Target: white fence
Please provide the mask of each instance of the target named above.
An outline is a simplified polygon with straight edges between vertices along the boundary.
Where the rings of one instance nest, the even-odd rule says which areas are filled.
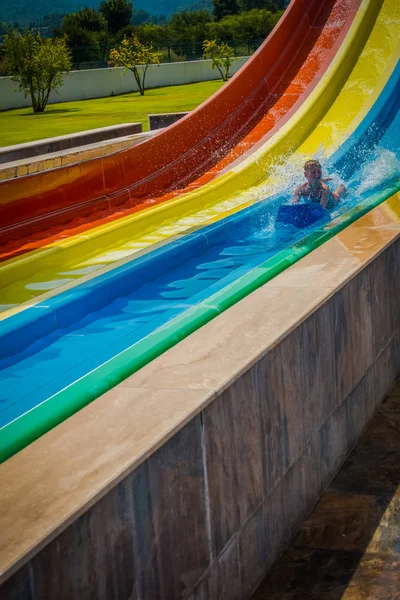
[[[105,68],[89,70],[74,71],[64,77],[64,85],[56,92],[51,92],[49,103],[54,103],[112,96],[138,90],[133,74],[122,69]],[[221,78],[217,69],[211,70],[211,61],[207,60],[170,63],[164,63],[148,70],[146,78],[146,87],[150,88],[206,81]],[[0,77],[0,110],[30,106],[30,98],[25,98],[22,92],[16,91],[17,85],[7,77]],[[241,57],[232,64],[231,71],[233,75],[246,61],[248,57]]]

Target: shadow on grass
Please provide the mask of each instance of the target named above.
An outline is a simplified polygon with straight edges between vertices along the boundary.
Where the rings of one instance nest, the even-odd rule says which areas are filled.
[[[24,115],[18,115],[23,117],[32,116],[42,116],[58,114],[66,114],[70,113],[81,112],[79,108],[54,109],[50,108],[41,113],[36,113],[32,112],[23,114]]]

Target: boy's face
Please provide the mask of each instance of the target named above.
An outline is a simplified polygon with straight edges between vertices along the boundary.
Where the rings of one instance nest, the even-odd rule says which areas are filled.
[[[320,166],[316,164],[311,164],[313,165],[309,165],[305,166],[304,170],[304,174],[306,178],[310,183],[314,181],[320,180],[322,175]]]

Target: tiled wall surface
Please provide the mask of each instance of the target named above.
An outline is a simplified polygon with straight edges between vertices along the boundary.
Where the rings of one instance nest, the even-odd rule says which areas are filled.
[[[280,342],[257,360],[216,398],[158,450],[5,582],[0,589],[1,600],[244,600],[249,597],[305,515],[311,508],[357,439],[400,372],[400,239],[394,242]]]

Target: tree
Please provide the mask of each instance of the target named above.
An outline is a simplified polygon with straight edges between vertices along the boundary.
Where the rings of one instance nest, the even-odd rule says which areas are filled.
[[[210,14],[204,10],[190,11],[185,10],[173,15],[168,26],[168,30],[170,34],[171,44],[172,49],[178,54],[198,58],[202,56],[203,49],[202,47],[204,39],[209,37],[209,26],[212,22]]]
[[[80,28],[87,31],[98,32],[105,31],[107,28],[107,22],[103,14],[92,8],[86,7],[75,13],[65,15],[61,25],[61,29],[63,33],[68,33],[68,30],[72,28]]]
[[[51,91],[63,85],[62,72],[69,72],[71,67],[70,53],[67,46],[65,37],[56,39],[46,38],[41,38],[40,34],[34,35],[26,29],[21,35],[17,30],[8,29],[4,39],[4,50],[5,54],[0,68],[10,76],[13,81],[19,84],[19,89],[24,92],[25,96],[31,95],[33,111],[37,113],[44,112]]]
[[[101,49],[99,39],[99,35],[97,32],[89,31],[79,27],[68,29],[67,42],[71,52],[74,63],[91,62],[100,60],[101,56]]]
[[[238,11],[237,0],[212,0],[213,6],[213,15],[216,20],[219,20],[226,16],[236,14]]]
[[[85,8],[77,12],[66,15],[62,21],[60,29],[54,32],[56,38],[66,36],[68,45],[72,53],[72,56],[75,63],[100,60],[101,58],[101,44],[108,35],[107,30],[107,23],[103,15],[92,8]]]
[[[245,12],[225,17],[217,22],[213,22],[209,28],[209,34],[210,38],[220,41],[229,41],[233,40],[247,42],[251,40],[262,40],[270,33],[282,14],[282,12],[270,13],[272,12],[262,9],[254,9],[251,11]]]
[[[125,67],[125,70],[130,70],[134,75],[139,89],[140,95],[144,96],[145,86],[145,81],[147,70],[150,65],[160,64],[160,59],[161,53],[154,50],[152,45],[146,46],[140,42],[136,36],[132,34],[131,38],[124,38],[121,43],[118,49],[115,48],[110,51],[110,64],[116,67]]]
[[[151,23],[146,23],[141,25],[134,28],[137,36],[141,40],[143,44],[148,45],[152,44],[159,48],[165,46],[167,46],[170,41],[170,33],[167,27],[160,25],[155,25]]]
[[[204,52],[204,58],[212,60],[212,69],[217,68],[221,75],[223,81],[227,81],[229,76],[229,71],[231,66],[235,59],[233,49],[228,44],[224,43],[219,44],[214,40],[205,40],[203,44]]]
[[[205,10],[189,11],[184,10],[180,12],[172,15],[168,28],[175,42],[203,41],[205,32],[208,26],[212,21],[211,16]]]
[[[243,12],[250,11],[254,9],[264,9],[272,12],[276,12],[285,8],[285,0],[237,0],[237,3],[239,12]]]
[[[115,35],[123,28],[130,24],[132,16],[132,3],[128,0],[103,0],[100,4],[99,11],[104,17],[108,25],[108,29],[111,34]]]

